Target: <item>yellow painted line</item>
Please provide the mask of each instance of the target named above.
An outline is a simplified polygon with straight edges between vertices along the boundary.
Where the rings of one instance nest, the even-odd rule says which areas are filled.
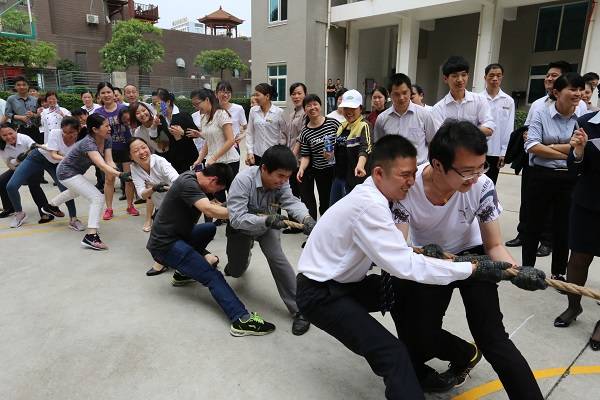
[[[50,233],[62,230],[68,227],[68,216],[64,216],[65,220],[57,220],[40,225],[24,225],[16,229],[6,227],[6,233],[0,233],[0,239],[6,239],[28,237],[40,234]],[[129,215],[120,215],[112,217],[112,220],[118,220],[126,218]],[[77,217],[83,221],[87,221],[87,216]],[[105,223],[109,223],[111,221],[102,221]]]
[[[483,398],[483,397],[493,393],[498,392],[504,388],[499,380],[495,380],[471,389],[466,392],[452,398],[452,400],[477,400]],[[536,379],[545,379],[554,377],[558,377],[564,374],[567,368],[550,368],[541,370],[534,371],[534,375]],[[579,375],[600,374],[600,365],[595,366],[575,366],[570,369],[569,375]]]

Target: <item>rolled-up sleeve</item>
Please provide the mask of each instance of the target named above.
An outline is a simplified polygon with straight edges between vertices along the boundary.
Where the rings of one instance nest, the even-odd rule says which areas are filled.
[[[254,114],[251,109],[249,114],[249,118],[247,126],[246,135],[246,143],[247,153],[251,154],[255,154],[253,153],[254,137]]]
[[[394,224],[390,215],[390,210],[380,205],[376,205],[366,209],[353,226],[354,241],[361,249],[369,259],[384,270],[397,277],[427,284],[445,285],[454,281],[468,278],[472,272],[471,263],[455,263],[450,261],[434,259],[417,254],[407,245],[402,233]]]
[[[543,127],[542,121],[541,108],[540,110],[536,110],[531,119],[528,129],[527,139],[524,144],[525,151],[529,152],[530,149],[536,145],[542,143]]]
[[[249,182],[244,179],[239,179],[245,177],[239,176],[234,180],[229,190],[227,200],[227,206],[229,213],[229,220],[232,227],[237,230],[241,230],[252,234],[261,235],[265,233],[269,228],[265,226],[266,216],[260,216],[250,213],[248,207],[251,191],[256,189]]]

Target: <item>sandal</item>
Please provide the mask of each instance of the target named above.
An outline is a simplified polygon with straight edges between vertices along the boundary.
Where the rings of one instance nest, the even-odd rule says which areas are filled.
[[[151,231],[151,227],[153,226],[150,225],[144,225],[142,228],[143,231],[148,233],[149,232]]]
[[[147,276],[154,276],[159,275],[165,272],[169,269],[167,266],[161,266],[163,267],[159,270],[156,270],[153,265],[146,273]],[[155,265],[161,265],[159,264],[155,263],[157,264]]]

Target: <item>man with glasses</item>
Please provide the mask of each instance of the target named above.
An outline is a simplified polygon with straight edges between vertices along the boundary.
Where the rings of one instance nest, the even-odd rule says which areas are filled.
[[[510,399],[541,399],[542,395],[529,366],[519,351],[509,339],[502,322],[496,283],[472,280],[457,281],[447,286],[430,285],[394,279],[397,309],[393,314],[399,336],[407,345],[418,377],[425,391],[444,391],[462,384],[470,371],[479,361],[483,355],[496,371]],[[485,174],[490,167],[486,161],[487,145],[486,137],[478,127],[467,121],[447,120],[429,144],[429,163],[418,168],[414,184],[404,200],[392,204],[392,211],[397,225],[407,240],[409,229],[413,246],[421,247],[434,242],[446,251],[458,255],[487,255],[494,261],[516,263],[503,244],[498,219],[502,209],[498,202],[494,184]],[[470,343],[442,329],[442,320],[450,301],[454,288],[459,288],[465,308],[467,320],[476,344]],[[449,369],[441,375],[423,363],[433,358],[449,361]]]

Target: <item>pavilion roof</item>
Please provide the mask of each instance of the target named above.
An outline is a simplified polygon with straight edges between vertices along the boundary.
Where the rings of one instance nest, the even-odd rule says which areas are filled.
[[[229,13],[222,9],[221,5],[218,10],[203,17],[198,19],[198,21],[209,25],[212,23],[229,23],[233,24],[238,25],[244,22],[244,20],[238,18]]]

